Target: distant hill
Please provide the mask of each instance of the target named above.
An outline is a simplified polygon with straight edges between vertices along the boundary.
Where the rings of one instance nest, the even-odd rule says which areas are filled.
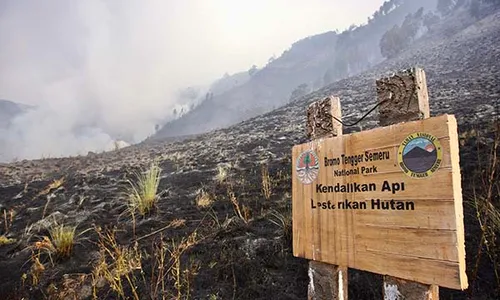
[[[30,106],[13,102],[12,101],[0,99],[0,129],[5,128],[7,128],[10,123],[14,117],[26,111],[31,108]]]
[[[275,59],[271,58],[266,66],[250,75],[248,70],[228,77],[212,85],[213,93],[204,98],[202,102],[191,110],[173,121],[166,123],[152,138],[156,139],[205,132],[218,128],[222,128],[261,114],[283,105],[290,101],[338,80],[361,73],[384,60],[379,44],[381,39],[385,33],[396,25],[401,25],[407,16],[416,12],[421,8],[427,13],[436,8],[437,0],[412,1],[408,0],[391,0],[384,3],[381,8],[370,17],[367,24],[359,27],[353,26],[344,32],[340,33],[332,31],[305,38],[295,43],[279,57]]]
[[[256,65],[247,71],[240,72],[232,75],[226,74],[221,78],[217,80],[211,85],[210,89],[210,93],[216,96],[236,88],[246,83],[251,79],[254,74],[258,72]]]

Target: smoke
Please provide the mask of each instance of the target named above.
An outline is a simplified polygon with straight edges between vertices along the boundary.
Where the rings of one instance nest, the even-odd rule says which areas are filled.
[[[172,22],[163,22],[167,16],[165,6],[159,1],[154,5],[142,6],[140,1],[131,1],[120,6],[118,2],[91,1],[11,1],[3,4],[0,13],[0,91],[5,95],[15,95],[13,100],[36,105],[34,109],[15,118],[8,129],[0,133],[1,160],[6,161],[18,158],[35,158],[43,156],[55,156],[85,154],[89,151],[112,150],[117,139],[132,143],[139,142],[154,132],[156,124],[162,123],[171,116],[177,90],[193,82],[207,80],[193,72],[196,68],[187,59],[183,60],[175,43],[183,36],[173,34]]]
[[[190,103],[179,103],[179,89],[194,85],[206,86],[227,71],[232,72],[248,69],[254,63],[263,65],[276,49],[285,49],[294,41],[311,34],[348,25],[353,20],[342,9],[323,0],[314,0],[315,4],[306,4],[301,0],[259,0],[242,2],[229,0],[210,1],[196,0],[187,1],[161,0],[136,1],[78,0],[1,0],[0,8],[0,98],[31,105],[36,108],[14,118],[9,128],[0,130],[0,161],[83,154],[89,151],[100,151],[113,149],[115,140],[122,140],[128,143],[137,143],[154,133],[156,125],[164,123],[173,117],[174,108],[189,107]],[[318,24],[311,22],[310,15],[317,15]],[[367,13],[362,13],[363,18],[374,9],[367,7]],[[331,24],[332,20],[342,20],[341,24]],[[338,16],[334,17],[332,10],[338,10]]]

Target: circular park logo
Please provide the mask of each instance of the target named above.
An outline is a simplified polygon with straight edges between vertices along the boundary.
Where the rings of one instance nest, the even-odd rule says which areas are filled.
[[[442,149],[439,140],[434,136],[427,133],[417,132],[406,137],[399,147],[398,154],[398,164],[405,174],[413,178],[423,178],[428,177],[434,173],[439,167],[442,161]]]
[[[310,184],[317,178],[319,171],[319,159],[317,155],[314,151],[310,150],[306,150],[299,155],[297,162],[296,169],[299,180],[304,184]]]

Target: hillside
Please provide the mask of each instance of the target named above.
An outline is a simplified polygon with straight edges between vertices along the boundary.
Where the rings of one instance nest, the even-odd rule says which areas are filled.
[[[0,99],[0,130],[6,128],[15,116],[20,114],[24,112],[31,107],[10,101]]]
[[[8,147],[8,131],[11,131],[10,125],[14,122],[16,117],[24,113],[33,108],[32,106],[25,105],[6,100],[0,99],[0,162],[5,161],[4,153]]]
[[[177,107],[173,109],[173,118],[181,118],[185,116],[185,114],[197,108],[198,105],[204,101],[211,101],[214,96],[218,96],[226,92],[236,88],[244,84],[250,80],[252,75],[259,71],[256,66],[254,66],[248,70],[230,75],[226,73],[220,78],[216,80],[207,87],[199,86],[193,86],[182,89],[177,93],[176,97]]]
[[[246,82],[211,98],[180,118],[166,124],[153,138],[158,139],[174,136],[206,132],[216,128],[222,128],[269,111],[287,103],[290,99],[293,92],[302,85],[306,86],[305,91],[315,90],[339,79],[355,75],[381,62],[383,58],[380,52],[379,42],[383,34],[395,25],[401,24],[407,15],[415,12],[422,6],[426,12],[436,9],[436,0],[410,1],[393,0],[388,2],[395,6],[382,9],[374,15],[373,19],[367,25],[359,27],[353,27],[342,33],[332,31],[306,38],[295,43],[279,57],[269,62],[266,66],[258,71]]]
[[[13,239],[0,246],[0,288],[2,299],[33,299],[75,297],[82,299],[91,299],[94,289],[98,299],[118,298],[111,279],[101,274],[105,267],[118,273],[117,263],[107,255],[106,249],[121,255],[120,272],[124,294],[133,299],[133,285],[142,299],[151,298],[235,299],[279,299],[305,299],[307,295],[307,260],[292,257],[290,232],[291,168],[291,146],[305,141],[305,112],[307,105],[326,96],[340,96],[345,121],[351,122],[356,120],[376,102],[375,79],[416,64],[426,70],[432,115],[452,113],[458,118],[461,141],[461,166],[463,171],[464,201],[469,203],[474,178],[481,176],[484,165],[478,163],[478,158],[486,158],[493,140],[490,125],[500,112],[500,11],[491,11],[484,18],[472,21],[467,16],[468,10],[459,10],[444,23],[397,55],[353,76],[339,80],[276,109],[226,128],[171,142],[153,140],[111,152],[78,157],[27,161],[0,165],[0,211],[4,216],[0,228],[0,235]],[[158,160],[162,170],[159,188],[162,192],[156,209],[145,217],[132,218],[128,213],[124,194],[134,171],[149,164],[154,159]],[[472,299],[497,299],[500,295],[494,272],[495,266],[485,257],[481,262],[478,276],[473,276],[480,234],[472,205],[465,206],[467,260]],[[46,253],[48,230],[53,221],[77,226],[76,233],[81,233],[69,259],[58,260]],[[350,270],[349,298],[354,299],[380,299],[380,277]],[[368,129],[377,125],[377,115],[373,114],[358,126],[344,128],[345,133]],[[468,294],[441,289],[441,299],[466,299]],[[115,228],[116,243],[122,247],[113,247],[113,240],[98,228]],[[484,139],[473,138],[472,127],[484,135]],[[288,102],[288,95],[276,100],[278,104]],[[157,268],[163,256],[166,269]]]

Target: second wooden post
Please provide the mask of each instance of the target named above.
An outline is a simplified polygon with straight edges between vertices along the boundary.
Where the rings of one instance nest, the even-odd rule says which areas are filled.
[[[333,265],[311,260],[309,264],[309,277],[308,300],[332,300],[348,300],[348,292],[347,267]],[[313,141],[318,139],[342,135],[342,124],[335,119],[341,120],[341,112],[340,99],[337,97],[329,97],[311,104],[308,108],[307,113],[307,137]]]
[[[428,95],[425,73],[421,68],[412,68],[399,73],[393,76],[380,79],[376,81],[378,101],[383,103],[379,110],[379,126],[387,126],[404,122],[419,120],[429,118],[430,114]],[[389,276],[385,276],[383,289],[384,293],[384,299],[435,300],[439,299],[439,287],[435,285],[427,285],[400,279]]]

